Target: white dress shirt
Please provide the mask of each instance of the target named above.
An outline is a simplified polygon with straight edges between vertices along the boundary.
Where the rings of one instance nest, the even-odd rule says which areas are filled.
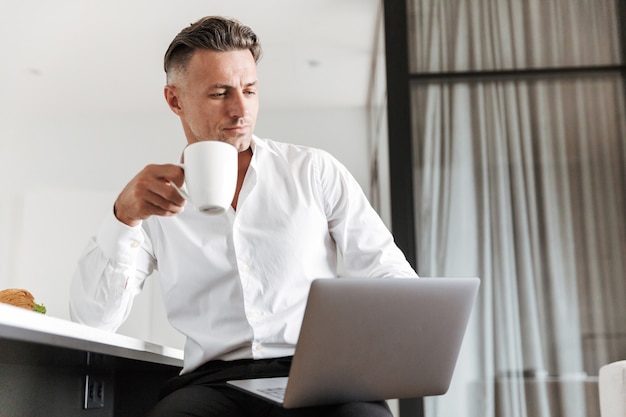
[[[253,137],[253,156],[240,193],[237,207],[219,215],[201,214],[189,203],[181,214],[171,217],[152,216],[134,228],[120,222],[110,213],[95,238],[91,240],[79,264],[73,280],[70,311],[74,320],[94,326],[115,331],[129,315],[134,296],[142,289],[145,280],[154,270],[158,270],[169,323],[186,336],[183,374],[208,361],[216,359],[268,358],[292,355],[299,331],[310,284],[314,278],[337,278],[338,250],[343,260],[343,269],[348,276],[369,277],[417,277],[415,273],[393,241],[392,236],[368,202],[357,182],[339,162],[324,151]]]

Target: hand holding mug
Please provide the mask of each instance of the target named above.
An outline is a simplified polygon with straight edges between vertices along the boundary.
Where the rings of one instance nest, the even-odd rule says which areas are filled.
[[[115,214],[118,219],[129,226],[135,226],[152,215],[170,216],[181,212],[186,202],[169,184],[183,184],[184,178],[184,172],[180,167],[174,164],[165,165],[148,165],[129,182],[117,198],[114,207]]]

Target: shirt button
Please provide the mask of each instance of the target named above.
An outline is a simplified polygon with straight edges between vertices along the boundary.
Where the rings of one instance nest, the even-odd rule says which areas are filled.
[[[256,343],[253,345],[253,349],[256,351],[260,351],[263,347],[264,346],[260,343]]]
[[[248,273],[250,270],[249,266],[246,264],[242,264],[240,270],[244,273]]]
[[[130,243],[130,247],[134,249],[135,248],[139,247],[140,246],[140,242],[136,240],[132,240]]]

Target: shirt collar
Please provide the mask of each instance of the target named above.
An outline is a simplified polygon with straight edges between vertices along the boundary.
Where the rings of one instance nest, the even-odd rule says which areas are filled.
[[[266,139],[262,139],[258,137],[254,135],[253,134],[251,143],[251,147],[253,154],[253,158],[254,160],[256,154],[260,149],[261,153],[266,152],[270,152],[275,154],[275,152],[269,145],[268,147],[267,141]]]

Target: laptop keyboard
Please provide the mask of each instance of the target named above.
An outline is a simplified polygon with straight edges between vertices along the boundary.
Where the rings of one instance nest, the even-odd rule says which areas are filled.
[[[279,400],[282,400],[284,397],[286,389],[286,387],[274,387],[270,388],[267,388],[259,389],[259,391],[270,396]]]

